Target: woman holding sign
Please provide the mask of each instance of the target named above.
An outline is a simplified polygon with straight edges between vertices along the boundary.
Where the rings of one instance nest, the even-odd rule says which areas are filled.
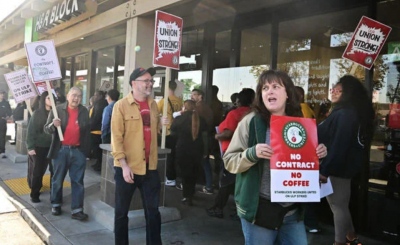
[[[270,184],[271,180],[270,165],[270,159],[274,151],[270,146],[270,121],[271,115],[284,116],[302,117],[299,99],[292,81],[286,73],[280,71],[268,70],[262,73],[259,78],[254,103],[254,111],[243,118],[236,129],[230,144],[224,156],[225,167],[229,172],[237,174],[235,192],[235,199],[238,215],[241,219],[242,227],[246,245],[258,244],[269,245],[291,244],[296,245],[307,245],[307,239],[304,224],[301,218],[301,212],[297,203],[271,203],[271,197]],[[323,144],[317,146],[316,153],[319,158],[326,156],[327,152],[326,148]]]
[[[50,96],[46,90],[40,97],[39,102],[39,109],[35,110],[29,122],[27,130],[27,140],[26,144],[28,152],[28,173],[27,178],[29,186],[31,190],[30,197],[32,202],[36,203],[40,202],[39,195],[40,197],[40,191],[42,187],[42,181],[48,165],[52,177],[53,171],[50,161],[47,157],[51,142],[52,136],[45,133],[43,128],[46,122],[49,113],[51,108]]]
[[[356,236],[353,225],[349,209],[349,204],[351,192],[351,179],[361,172],[363,162],[367,162],[365,151],[365,146],[368,146],[372,136],[374,113],[371,100],[366,89],[358,79],[350,75],[346,75],[339,80],[332,90],[332,97],[333,109],[327,119],[318,125],[318,132],[319,140],[327,145],[329,149],[329,153],[320,166],[320,174],[325,178],[329,177],[331,181],[333,189],[333,194],[327,196],[327,200],[330,205],[334,217],[335,233],[335,244],[338,245],[342,244],[361,245]]]

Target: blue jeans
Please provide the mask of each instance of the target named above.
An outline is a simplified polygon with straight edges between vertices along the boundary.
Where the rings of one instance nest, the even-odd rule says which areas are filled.
[[[51,202],[53,207],[58,207],[62,205],[63,193],[63,183],[66,175],[69,170],[69,174],[71,183],[72,190],[71,213],[73,214],[78,212],[83,211],[84,191],[84,178],[86,166],[86,157],[79,149],[75,148],[71,148],[62,146],[59,151],[55,159],[52,160],[53,170],[54,171],[52,179],[51,198]]]
[[[155,245],[162,244],[161,239],[161,216],[158,208],[160,191],[161,185],[159,175],[157,170],[147,170],[146,175],[134,175],[134,183],[132,184],[125,182],[121,167],[115,167],[115,205],[114,229],[115,237],[115,245],[125,245],[129,244],[128,229],[128,224],[129,220],[128,215],[130,205],[132,197],[136,188],[139,188],[141,195],[143,206],[146,222],[146,245]]]
[[[211,166],[209,158],[209,156],[206,157],[202,159],[202,164],[204,171],[205,176],[205,180],[206,184],[205,185],[207,190],[213,190],[212,181],[213,180]]]
[[[245,244],[248,245],[307,245],[307,238],[305,229],[303,221],[298,221],[299,212],[297,211],[292,215],[285,217],[281,228],[277,231],[264,228],[251,223],[242,218],[241,217],[242,229],[245,239]]]

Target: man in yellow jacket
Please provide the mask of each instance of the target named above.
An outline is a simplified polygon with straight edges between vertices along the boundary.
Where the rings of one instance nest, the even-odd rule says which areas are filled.
[[[114,158],[115,176],[115,213],[114,222],[115,244],[129,244],[128,229],[129,218],[128,217],[129,208],[134,192],[138,187],[141,193],[146,221],[146,244],[162,244],[161,239],[161,220],[160,213],[158,208],[161,184],[157,168],[158,158],[157,133],[159,129],[160,118],[158,113],[157,104],[151,97],[154,81],[152,77],[156,72],[154,68],[137,68],[131,73],[129,82],[132,88],[132,92],[122,99],[116,102],[113,109],[111,124],[111,140],[112,154]],[[166,117],[163,121],[164,126],[169,123]]]

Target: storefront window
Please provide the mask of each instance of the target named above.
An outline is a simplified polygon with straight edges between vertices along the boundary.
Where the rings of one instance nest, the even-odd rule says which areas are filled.
[[[88,83],[87,79],[88,75],[89,59],[88,60],[89,55],[87,54],[83,54],[81,55],[75,56],[75,61],[74,65],[75,69],[74,68],[75,73],[74,78],[74,82],[73,86],[75,86],[81,89],[82,91],[82,104],[85,105],[88,103],[86,96],[87,96],[88,88]]]
[[[230,96],[234,93],[238,93],[244,88],[249,88],[256,89],[257,82],[257,78],[262,71],[270,68],[270,37],[271,27],[268,23],[268,25],[259,26],[254,28],[243,30],[241,34],[240,57],[240,67],[225,68],[219,69],[215,69],[213,75],[213,84],[219,87],[218,97],[222,102],[227,103],[231,102]],[[225,35],[231,31],[219,33],[217,35],[216,49],[220,49],[224,45],[230,49],[230,37]],[[229,62],[229,54],[225,58],[225,62]]]
[[[117,63],[118,68],[117,79],[117,84],[116,88],[119,89],[120,93],[120,98],[124,97],[123,96],[123,84],[124,80],[125,64],[125,46],[120,46],[119,49]],[[129,72],[128,70],[127,72]]]
[[[341,58],[348,41],[361,16],[366,14],[366,8],[361,8],[348,10],[283,22],[279,23],[278,60],[278,69],[286,71],[292,78],[296,86],[302,87],[305,91],[305,100],[314,110],[317,114],[319,110],[320,104],[330,100],[330,90],[340,77],[349,72],[353,63]],[[362,67],[359,72],[355,73],[357,77],[364,81],[364,73]]]
[[[67,57],[69,58],[65,58],[64,63],[65,61],[65,72],[64,77],[61,82],[60,85],[60,89],[63,94],[66,95],[66,94],[69,90],[71,86],[71,78],[72,66],[72,62],[73,58],[71,57]]]
[[[115,54],[115,48],[109,48],[107,49],[99,50],[97,53],[96,75],[95,84],[95,90],[100,89],[98,90],[106,91],[114,87],[114,76]]]

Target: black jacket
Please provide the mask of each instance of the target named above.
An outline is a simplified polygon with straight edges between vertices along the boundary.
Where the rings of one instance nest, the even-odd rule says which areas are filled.
[[[320,173],[327,177],[332,175],[333,176],[344,178],[352,178],[361,171],[361,166],[364,160],[365,155],[364,152],[364,146],[362,140],[363,137],[360,137],[360,124],[357,115],[357,113],[354,108],[344,108],[338,107],[333,109],[330,115],[322,122],[318,126],[318,135],[319,143],[322,143],[326,145],[328,152],[327,156],[322,161],[320,168]]]
[[[104,109],[108,104],[106,100],[105,99],[101,99],[94,104],[94,105],[92,114],[90,118],[90,129],[91,131],[95,131],[96,130],[101,131],[102,123],[102,116]]]
[[[85,106],[79,105],[78,110],[78,122],[80,130],[80,145],[79,149],[87,156],[89,156],[91,147],[90,142],[90,133],[89,116],[88,111]],[[48,158],[53,159],[56,157],[61,146],[61,143],[56,127],[53,126],[53,122],[54,116],[52,111],[51,111],[44,127],[44,131],[49,134],[52,134],[52,141],[48,155]],[[67,110],[68,102],[66,102],[57,106],[56,107],[59,119],[60,117],[62,132],[64,133],[66,128],[69,116]]]
[[[12,115],[12,112],[9,102],[5,100],[4,100],[0,102],[0,118],[5,119],[7,117]]]

